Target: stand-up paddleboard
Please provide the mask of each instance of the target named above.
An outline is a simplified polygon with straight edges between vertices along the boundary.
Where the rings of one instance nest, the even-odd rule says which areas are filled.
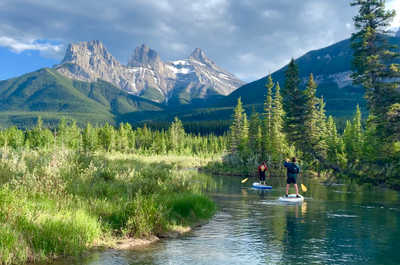
[[[258,189],[263,189],[261,190],[268,189],[272,189],[272,186],[264,185],[257,182],[254,182],[252,185],[253,188]]]
[[[296,194],[289,194],[288,197],[281,197],[280,196],[279,201],[283,202],[294,203],[300,203],[304,201],[304,197],[302,195],[298,195],[301,197],[297,199]]]

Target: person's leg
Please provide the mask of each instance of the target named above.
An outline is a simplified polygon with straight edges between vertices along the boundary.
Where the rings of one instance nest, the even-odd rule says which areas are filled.
[[[286,195],[288,195],[289,188],[290,184],[287,184],[286,187]]]
[[[294,184],[296,192],[296,195],[299,195],[298,190],[298,185],[296,184]]]

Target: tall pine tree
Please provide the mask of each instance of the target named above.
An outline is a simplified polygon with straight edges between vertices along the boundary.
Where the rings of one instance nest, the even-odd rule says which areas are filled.
[[[311,72],[307,85],[305,92],[304,90],[305,98],[304,126],[304,135],[301,141],[301,147],[304,153],[308,155],[309,157],[314,155],[317,146],[320,140],[319,130],[317,127],[319,112],[317,108],[319,100],[316,96],[316,91],[317,85],[314,80],[313,74]]]
[[[243,125],[244,110],[242,104],[241,99],[239,96],[237,105],[234,110],[233,118],[233,122],[230,128],[230,149],[232,154],[237,154],[239,150],[241,142],[242,135]]]
[[[259,145],[261,142],[261,140],[258,135],[259,132],[258,132],[260,125],[260,121],[259,114],[256,112],[254,106],[250,117],[249,130],[249,146],[250,150],[255,154],[259,154],[258,153],[260,150]]]
[[[388,114],[392,105],[400,101],[400,94],[398,90],[400,82],[396,77],[400,77],[400,67],[395,61],[400,55],[398,49],[392,45],[387,40],[387,29],[391,21],[395,15],[395,12],[385,10],[385,0],[354,0],[350,5],[359,7],[358,13],[354,18],[354,23],[355,27],[358,31],[352,34],[351,40],[351,44],[354,51],[353,62],[355,69],[352,76],[355,83],[360,84],[365,88],[370,112],[374,116],[380,136],[384,138],[388,137],[391,124],[390,125]]]
[[[283,107],[286,114],[285,119],[285,123],[284,130],[288,136],[288,140],[290,144],[295,144],[297,148],[301,148],[301,143],[302,145],[304,135],[305,111],[305,97],[303,92],[299,88],[300,81],[298,67],[292,58],[285,73],[286,80],[285,81],[285,86],[282,91],[283,99]]]
[[[263,139],[264,147],[264,160],[266,157],[266,153],[270,153],[271,151],[271,143],[272,143],[271,139],[272,123],[273,116],[272,95],[272,90],[274,86],[274,84],[271,75],[269,75],[267,79],[266,87],[267,89],[267,94],[266,99],[264,103],[264,131],[263,129],[264,135]]]
[[[284,121],[285,113],[283,109],[282,97],[280,93],[280,86],[278,82],[276,85],[274,98],[273,103],[273,115],[272,122],[271,139],[273,155],[273,159],[281,161],[287,148],[287,144],[285,135],[283,132]]]

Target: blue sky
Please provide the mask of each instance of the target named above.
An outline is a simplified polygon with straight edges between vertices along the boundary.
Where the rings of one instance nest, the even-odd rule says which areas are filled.
[[[59,60],[55,58],[47,58],[41,55],[39,51],[35,50],[28,50],[18,53],[12,51],[8,48],[0,46],[0,56],[1,60],[0,67],[0,80],[2,80],[21,75],[25,73],[31,72],[44,67],[51,67],[59,62]]]
[[[117,1],[79,0],[64,1],[60,0],[0,0],[0,79],[5,79],[42,68],[51,66],[61,61],[66,47],[71,42],[98,40],[102,41],[108,50],[122,63],[126,63],[134,48],[144,43],[157,51],[163,60],[172,60],[185,58],[197,47],[203,49],[210,58],[223,68],[245,81],[252,81],[276,70],[288,63],[291,58],[296,58],[311,50],[324,47],[349,37],[353,29],[352,17],[357,13],[356,8],[349,6],[349,0],[169,0],[121,0]],[[400,13],[400,0],[388,0],[386,5]],[[400,15],[393,21],[393,26],[400,26]]]

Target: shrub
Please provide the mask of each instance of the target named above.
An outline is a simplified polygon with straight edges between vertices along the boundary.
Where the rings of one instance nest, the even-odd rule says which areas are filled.
[[[206,219],[211,217],[215,212],[216,208],[214,203],[207,197],[203,195],[195,194],[185,193],[183,194],[178,194],[174,196],[168,200],[167,206],[169,210],[169,217],[171,221],[180,224],[189,224],[200,219]]]

